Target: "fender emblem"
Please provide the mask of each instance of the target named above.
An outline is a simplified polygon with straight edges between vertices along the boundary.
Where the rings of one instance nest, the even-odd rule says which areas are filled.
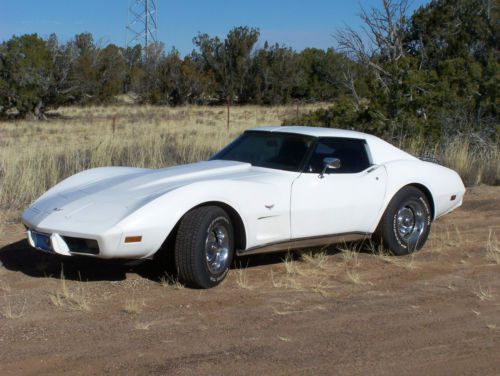
[[[58,212],[59,212],[64,210],[61,208],[57,208],[57,207],[53,209],[53,211]]]
[[[265,209],[266,208],[270,210],[274,207],[274,204],[267,204],[269,205],[265,205]]]

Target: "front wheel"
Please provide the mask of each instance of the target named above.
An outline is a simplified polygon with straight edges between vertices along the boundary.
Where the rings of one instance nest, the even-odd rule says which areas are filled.
[[[192,210],[183,217],[179,225],[175,245],[175,262],[180,280],[187,285],[198,288],[210,288],[219,284],[227,275],[234,251],[234,242],[233,227],[229,217],[222,208],[215,206],[204,206]]]
[[[406,255],[421,249],[427,240],[430,230],[432,218],[429,202],[425,195],[416,187],[409,186],[401,189],[393,198],[390,202],[380,222],[376,232],[377,236],[384,246],[396,255]]]

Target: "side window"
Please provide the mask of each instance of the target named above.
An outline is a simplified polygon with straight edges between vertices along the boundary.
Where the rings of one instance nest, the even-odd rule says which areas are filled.
[[[321,138],[318,142],[310,158],[309,162],[306,166],[306,172],[315,173],[320,173],[323,169],[323,159],[327,157],[339,158],[341,162],[341,166],[339,169],[327,170],[328,173],[355,173],[363,171],[370,166],[370,162],[367,151],[366,141],[358,139],[336,138]]]

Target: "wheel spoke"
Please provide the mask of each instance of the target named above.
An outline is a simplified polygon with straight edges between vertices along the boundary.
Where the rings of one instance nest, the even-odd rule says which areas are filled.
[[[226,265],[229,253],[229,247],[228,230],[223,224],[215,222],[209,230],[207,236],[205,247],[207,265],[210,271],[215,274],[219,273]]]
[[[419,239],[423,232],[425,227],[425,215],[420,203],[412,201],[407,203],[399,209],[396,218],[396,229],[400,236],[411,248],[418,244]]]

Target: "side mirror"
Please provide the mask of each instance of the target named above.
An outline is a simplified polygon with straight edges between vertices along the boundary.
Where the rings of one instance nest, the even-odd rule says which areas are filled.
[[[322,178],[323,178],[325,173],[327,169],[337,169],[341,167],[341,160],[337,158],[327,157],[326,156],[323,160],[323,163],[324,167],[319,177]]]

